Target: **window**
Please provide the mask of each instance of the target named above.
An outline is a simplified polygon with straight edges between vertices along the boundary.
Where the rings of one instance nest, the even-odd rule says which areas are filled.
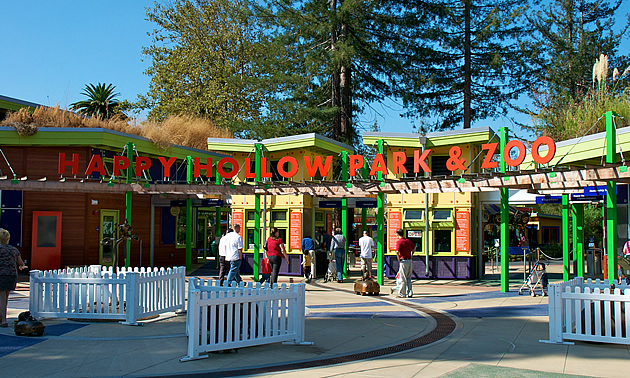
[[[559,227],[542,227],[542,243],[545,244],[558,243],[559,241]]]
[[[255,237],[254,239],[255,233],[254,235],[255,230],[253,229],[248,229],[247,232],[247,245],[246,243],[247,249],[254,249]]]
[[[407,230],[407,238],[411,240],[415,244],[416,248],[416,252],[422,252],[422,248],[423,244],[422,239],[422,231],[420,230]]]
[[[255,211],[247,211],[247,220],[250,221],[254,221],[255,219]]]
[[[420,177],[424,176],[424,175],[423,171],[416,173],[414,173],[414,157],[412,156],[407,156],[407,159],[404,165],[404,166],[407,171],[407,173],[402,175],[405,178],[413,178]]]
[[[433,220],[436,221],[447,221],[451,220],[451,210],[434,210],[433,213]]]
[[[274,221],[286,221],[287,219],[287,212],[285,211],[272,211],[271,214],[271,220]]]
[[[257,171],[255,170],[256,164],[256,159],[254,158],[250,158],[250,166],[249,171],[250,173],[254,173]],[[248,182],[255,182],[255,178],[246,178],[245,181]]]
[[[270,164],[271,165],[272,181],[286,181],[290,179],[281,176],[278,171],[278,165],[279,161],[271,161]],[[284,161],[283,168],[285,172],[289,171],[291,167],[291,165],[288,161]]]
[[[450,156],[433,156],[431,159],[431,171],[432,169],[431,175],[432,177],[437,176],[449,176],[453,173],[446,167],[446,163]]]
[[[406,210],[405,213],[405,220],[408,221],[419,221],[423,219],[423,211],[421,210]]]
[[[186,218],[187,208],[184,206],[178,207],[176,211],[172,212],[177,214],[176,217],[176,228],[175,232],[176,240],[176,246],[181,248],[186,246]],[[192,237],[191,244],[195,246],[195,232],[193,232]],[[194,224],[194,218],[193,221]]]
[[[287,238],[287,230],[282,228],[281,228],[278,229],[279,233],[279,236],[286,245],[288,243]]]
[[[434,230],[434,252],[451,252],[451,236],[452,230]]]
[[[315,221],[318,222],[323,222],[324,220],[324,213],[322,212],[316,212],[315,215]]]

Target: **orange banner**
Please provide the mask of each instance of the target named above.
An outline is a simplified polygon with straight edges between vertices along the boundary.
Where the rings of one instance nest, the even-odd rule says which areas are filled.
[[[290,249],[294,249],[301,250],[302,230],[302,213],[298,212],[290,212],[290,241],[289,245]]]
[[[389,240],[388,244],[388,248],[391,252],[396,250],[396,244],[398,240],[398,237],[395,230],[402,228],[401,217],[401,212],[396,212],[390,211],[388,214],[388,224],[387,224]]]
[[[332,233],[332,214],[326,214],[326,229],[328,234],[331,235]]]
[[[456,229],[455,233],[456,243],[456,251],[466,252],[470,251],[470,211],[456,211],[455,223]]]
[[[239,224],[240,226],[240,231],[239,233],[241,237],[243,237],[244,227],[243,216],[243,212],[233,212],[232,217],[232,227],[234,227],[234,225]]]

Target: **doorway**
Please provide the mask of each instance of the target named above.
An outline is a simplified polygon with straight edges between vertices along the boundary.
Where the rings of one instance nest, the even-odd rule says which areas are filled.
[[[204,215],[198,215],[197,220],[197,233],[196,238],[197,260],[198,263],[206,263],[209,252],[208,235],[208,217]]]
[[[102,265],[111,266],[113,262],[115,242],[117,238],[117,226],[119,222],[119,210],[103,209],[100,211],[99,244],[99,264]],[[104,246],[101,242],[104,238],[109,238],[113,241]]]

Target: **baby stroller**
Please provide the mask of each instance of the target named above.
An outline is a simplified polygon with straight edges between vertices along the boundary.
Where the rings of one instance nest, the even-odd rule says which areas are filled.
[[[328,254],[328,259],[329,263],[328,266],[327,271],[324,278],[324,282],[333,281],[333,282],[337,280],[336,262],[335,261],[333,252],[329,251]]]
[[[542,289],[542,296],[547,296],[547,288],[548,282],[547,278],[546,267],[544,263],[537,261],[534,265],[526,280],[520,288],[518,292],[519,296],[523,294],[523,290],[526,288],[528,289],[531,296],[533,297],[537,296],[535,290],[538,288]]]

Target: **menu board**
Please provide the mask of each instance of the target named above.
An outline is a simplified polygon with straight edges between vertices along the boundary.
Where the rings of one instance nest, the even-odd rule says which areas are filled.
[[[456,244],[456,251],[461,251],[465,252],[470,251],[470,211],[456,211],[455,215],[455,224],[456,228],[455,232]]]
[[[289,245],[290,249],[294,249],[301,250],[302,230],[302,213],[298,212],[290,212],[290,241]]]
[[[233,212],[232,217],[232,227],[234,227],[234,225],[239,224],[240,226],[240,230],[239,234],[242,238],[243,237],[244,227],[243,218],[244,220],[243,213],[244,212]]]
[[[389,240],[388,243],[388,250],[395,251],[398,238],[396,231],[397,229],[401,229],[401,212],[390,211],[388,214],[388,224],[387,224]]]

